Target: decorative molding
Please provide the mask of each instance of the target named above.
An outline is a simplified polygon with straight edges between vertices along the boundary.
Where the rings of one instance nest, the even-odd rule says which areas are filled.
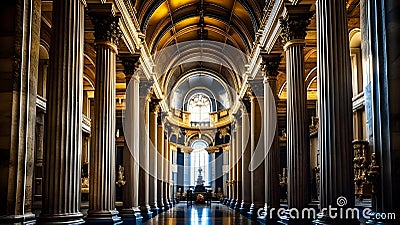
[[[94,34],[96,43],[104,42],[109,43],[113,45],[118,46],[122,34],[121,30],[119,26],[119,22],[120,16],[115,14],[113,4],[88,4],[88,14],[94,26],[95,30]]]
[[[119,58],[122,62],[124,69],[124,73],[126,77],[131,77],[136,71],[140,65],[140,60],[139,62],[140,56],[140,54],[121,54],[120,53]]]
[[[280,19],[281,34],[282,40],[286,43],[290,41],[298,39],[303,40],[307,34],[306,30],[311,21],[311,17],[315,14],[311,10],[310,12],[311,4],[299,5],[294,6],[294,5],[285,4],[285,10],[283,15]]]
[[[268,54],[265,52],[261,52],[262,63],[261,64],[261,69],[263,72],[264,77],[267,77],[267,79],[275,79],[276,81],[276,78],[279,73],[278,68],[279,70],[279,65],[282,58],[282,57],[281,53],[272,53]]]
[[[149,103],[149,108],[150,112],[153,112],[158,113],[160,110],[160,101],[162,100],[156,99],[152,99]]]

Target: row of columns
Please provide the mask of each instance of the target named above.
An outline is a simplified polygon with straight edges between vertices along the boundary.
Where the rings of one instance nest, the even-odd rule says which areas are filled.
[[[336,199],[341,196],[346,197],[348,201],[346,208],[354,205],[352,178],[351,119],[351,78],[349,68],[349,57],[346,20],[345,3],[341,1],[317,1],[318,40],[319,96],[320,127],[319,132],[319,146],[321,150],[321,207],[337,206]],[[259,208],[264,207],[266,214],[264,219],[277,219],[277,214],[269,215],[269,208],[280,208],[279,195],[279,178],[280,158],[277,125],[272,128],[268,126],[275,121],[270,120],[276,115],[276,103],[277,99],[276,80],[282,55],[273,53],[261,53],[262,62],[261,67],[264,77],[263,94],[259,93],[260,81],[253,81],[249,82],[255,96],[251,97],[250,109],[242,113],[242,119],[237,121],[242,122],[242,146],[235,144],[231,152],[231,178],[234,180],[238,178],[237,168],[241,170],[241,195],[235,193],[239,185],[232,182],[230,199],[242,199],[241,213],[246,212],[245,208],[247,202],[252,202],[248,214],[252,218]],[[306,29],[314,13],[310,11],[311,5],[285,5],[285,11],[281,21],[281,35],[286,53],[287,99],[287,154],[288,176],[288,208],[304,209],[309,203],[309,172],[308,163],[309,159],[308,134],[306,119],[306,99],[304,59],[304,52]],[[265,159],[263,163],[250,172],[248,167],[257,145],[261,145],[265,152]],[[321,224],[327,223],[327,215],[320,215],[315,224]],[[281,222],[287,224],[292,223],[288,216]],[[237,154],[241,150],[240,163],[237,159]],[[250,138],[250,152],[247,142],[246,137]],[[251,123],[247,124],[249,114]],[[260,124],[264,125],[264,130],[261,129]],[[328,65],[338,65],[333,67]],[[326,17],[321,15],[330,15]]]
[[[70,223],[77,224],[85,223],[92,224],[119,224],[124,223],[135,224],[141,221],[142,217],[151,218],[152,214],[149,207],[163,206],[163,209],[171,207],[170,192],[170,169],[169,143],[158,117],[157,103],[153,101],[155,108],[150,111],[147,95],[152,84],[148,82],[141,82],[135,72],[138,66],[139,55],[120,55],[125,70],[127,89],[127,105],[125,124],[130,130],[125,129],[124,161],[126,184],[123,188],[123,206],[120,214],[115,208],[115,179],[116,175],[115,160],[115,134],[116,108],[115,104],[117,47],[121,34],[119,27],[119,18],[114,12],[112,4],[87,4],[88,14],[95,28],[96,70],[95,94],[90,155],[90,176],[89,207],[88,214],[84,222],[80,207],[81,133],[82,81],[84,4],[79,0],[72,1],[54,1],[53,12],[59,16],[53,17],[53,25],[50,73],[48,80],[48,89],[47,128],[46,133],[50,135],[46,138],[47,150],[44,160],[44,172],[43,209],[38,221],[44,224]],[[70,15],[76,15],[71,20]]]

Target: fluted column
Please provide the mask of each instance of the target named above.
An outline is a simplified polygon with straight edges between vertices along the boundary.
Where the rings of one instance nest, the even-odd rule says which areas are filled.
[[[166,132],[164,132],[164,140],[163,163],[164,168],[163,171],[163,189],[164,195],[163,193],[164,208],[168,210],[170,205],[168,193],[169,185],[169,175],[168,177],[169,165],[170,161],[169,160],[169,150],[168,133]]]
[[[153,213],[153,216],[157,215],[159,209],[157,205],[157,191],[158,193],[157,184],[157,120],[159,108],[159,101],[153,98],[150,103],[149,114],[149,161],[150,159],[149,166],[149,204]]]
[[[82,213],[79,212],[80,208],[80,190],[82,134],[81,128],[82,116],[82,96],[83,90],[82,83],[83,61],[83,34],[84,30],[83,25],[84,20],[83,15],[84,7],[80,0],[74,0],[70,1],[54,1],[53,6],[53,14],[57,14],[53,18],[52,50],[50,56],[50,62],[49,75],[47,78],[47,95],[46,146],[44,158],[44,174],[43,203],[42,212],[39,219],[40,223],[47,224],[79,224],[84,223]]]
[[[236,189],[237,187],[236,194],[236,203],[235,208],[236,210],[240,210],[242,201],[242,172],[241,174],[242,166],[242,128],[240,115],[239,114],[236,123],[236,131],[237,129],[236,136],[236,162],[237,160],[236,167]]]
[[[234,148],[233,142],[234,140],[234,130],[232,130],[232,137],[230,145],[230,149],[228,157],[229,161],[229,172],[228,189],[228,198],[226,204],[226,205],[230,206],[230,203],[233,197],[233,185],[232,187],[233,173],[232,156],[232,151]]]
[[[251,156],[251,138],[250,134],[251,126],[250,120],[251,104],[250,100],[251,99],[247,98],[242,100],[244,104],[242,111],[242,121],[241,119],[242,125],[242,144],[241,148],[242,152],[242,166],[241,170],[242,174],[242,200],[240,212],[246,216],[250,208],[251,202],[251,173],[249,169],[250,162]]]
[[[150,190],[149,185],[149,135],[149,104],[148,93],[152,85],[152,82],[146,81],[141,81],[139,88],[139,109],[140,107],[139,116],[139,129],[140,133],[139,140],[139,166],[140,164],[139,173],[139,205],[142,215],[144,221],[145,221],[152,217],[152,212],[150,211],[149,198],[149,194]]]
[[[115,166],[115,132],[116,110],[115,102],[116,82],[116,60],[117,48],[121,33],[118,25],[119,17],[115,15],[112,4],[88,4],[89,15],[95,28],[96,68],[96,75],[94,101],[94,120],[92,120],[92,132],[90,158],[89,193],[89,209],[86,223],[91,223],[118,224],[122,223],[121,219],[115,209],[115,179],[116,175]]]
[[[281,59],[281,53],[274,53],[268,54],[262,53],[262,63],[261,67],[263,71],[264,81],[264,131],[266,144],[265,172],[265,208],[267,213],[269,208],[279,208],[280,204],[280,189],[279,182],[280,162],[279,139],[278,140],[277,108],[277,99],[278,99],[276,87],[277,75],[279,74],[278,70]],[[273,216],[268,214],[266,218],[267,220],[272,218]]]
[[[174,202],[173,199],[174,199],[173,194],[173,188],[172,171],[172,153],[170,149],[169,144],[168,137],[167,139],[167,147],[168,145],[167,152],[167,168],[168,166],[167,175],[167,187],[168,185],[167,192],[167,196],[168,196],[167,200],[169,203],[169,207],[172,207]]]
[[[139,151],[138,147],[139,137],[139,116],[138,118],[139,110],[139,76],[134,73],[139,65],[139,61],[140,55],[120,55],[119,57],[122,61],[124,68],[124,72],[126,80],[126,106],[124,122],[124,136],[125,140],[123,154],[123,165],[125,169],[125,177],[127,182],[123,188],[123,207],[120,212],[121,217],[124,223],[129,224],[141,224],[142,218],[138,207],[139,183]]]
[[[158,187],[157,194],[157,205],[160,211],[164,211],[164,203],[165,205],[164,196],[164,187],[163,182],[165,177],[164,176],[165,163],[164,152],[164,129],[163,125],[161,121],[161,113],[159,113],[157,120],[157,155],[156,159],[157,159],[157,189]]]
[[[346,6],[346,2],[342,1],[337,1],[317,0],[317,39],[318,61],[319,89],[318,93],[319,107],[319,148],[321,152],[321,179],[320,204],[321,208],[327,208],[328,206],[337,207],[338,197],[344,197],[348,200],[346,205],[339,205],[342,207],[354,207],[353,159],[352,140],[353,133],[352,124],[352,82],[350,66],[349,43],[347,27]],[[315,221],[319,224],[331,224],[322,221],[329,220],[328,215],[322,215],[323,219]],[[345,224],[344,221],[339,224]]]
[[[264,92],[264,85],[262,80],[254,80],[250,82],[250,86],[252,91],[255,96],[251,96],[251,160],[250,164],[252,169],[251,174],[251,189],[252,203],[248,212],[248,216],[254,219],[259,215],[257,213],[259,209],[264,207],[265,195],[265,189],[264,191],[265,183],[265,178],[264,159],[260,157],[264,157],[264,133],[263,129],[264,113],[264,102],[263,98]]]
[[[306,29],[313,13],[309,11],[311,5],[300,5],[296,6],[290,5],[285,5],[285,13],[281,22],[282,31],[281,36],[285,43],[284,48],[286,55],[287,96],[287,155],[288,177],[288,208],[294,208],[301,209],[305,207],[309,201],[309,176],[308,157],[309,153],[306,145],[307,141],[306,130],[306,93],[304,77],[304,47],[305,43],[304,39],[306,35]]]
[[[232,125],[233,133],[231,143],[231,156],[230,154],[231,163],[230,168],[231,166],[231,199],[230,204],[229,204],[231,208],[235,208],[234,207],[236,203],[237,185],[236,176],[237,175],[236,170],[236,153],[237,141],[236,143],[237,133],[235,124]]]

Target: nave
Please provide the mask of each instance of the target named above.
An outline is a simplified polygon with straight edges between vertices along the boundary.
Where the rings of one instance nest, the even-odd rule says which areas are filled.
[[[214,202],[212,202],[211,207],[204,204],[193,204],[193,206],[187,206],[186,202],[181,202],[175,205],[175,207],[165,212],[160,214],[152,219],[144,223],[144,225],[162,225],[166,224],[187,225],[196,225],[194,224],[209,225],[213,224],[216,225],[228,225],[233,224],[250,225],[259,224],[243,216],[236,211],[222,204],[217,201]]]

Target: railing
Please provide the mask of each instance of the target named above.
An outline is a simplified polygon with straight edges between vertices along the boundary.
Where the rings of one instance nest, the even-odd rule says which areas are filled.
[[[210,122],[209,121],[205,122],[199,122],[191,121],[190,124],[192,127],[204,127],[208,126],[206,127],[210,126]]]

